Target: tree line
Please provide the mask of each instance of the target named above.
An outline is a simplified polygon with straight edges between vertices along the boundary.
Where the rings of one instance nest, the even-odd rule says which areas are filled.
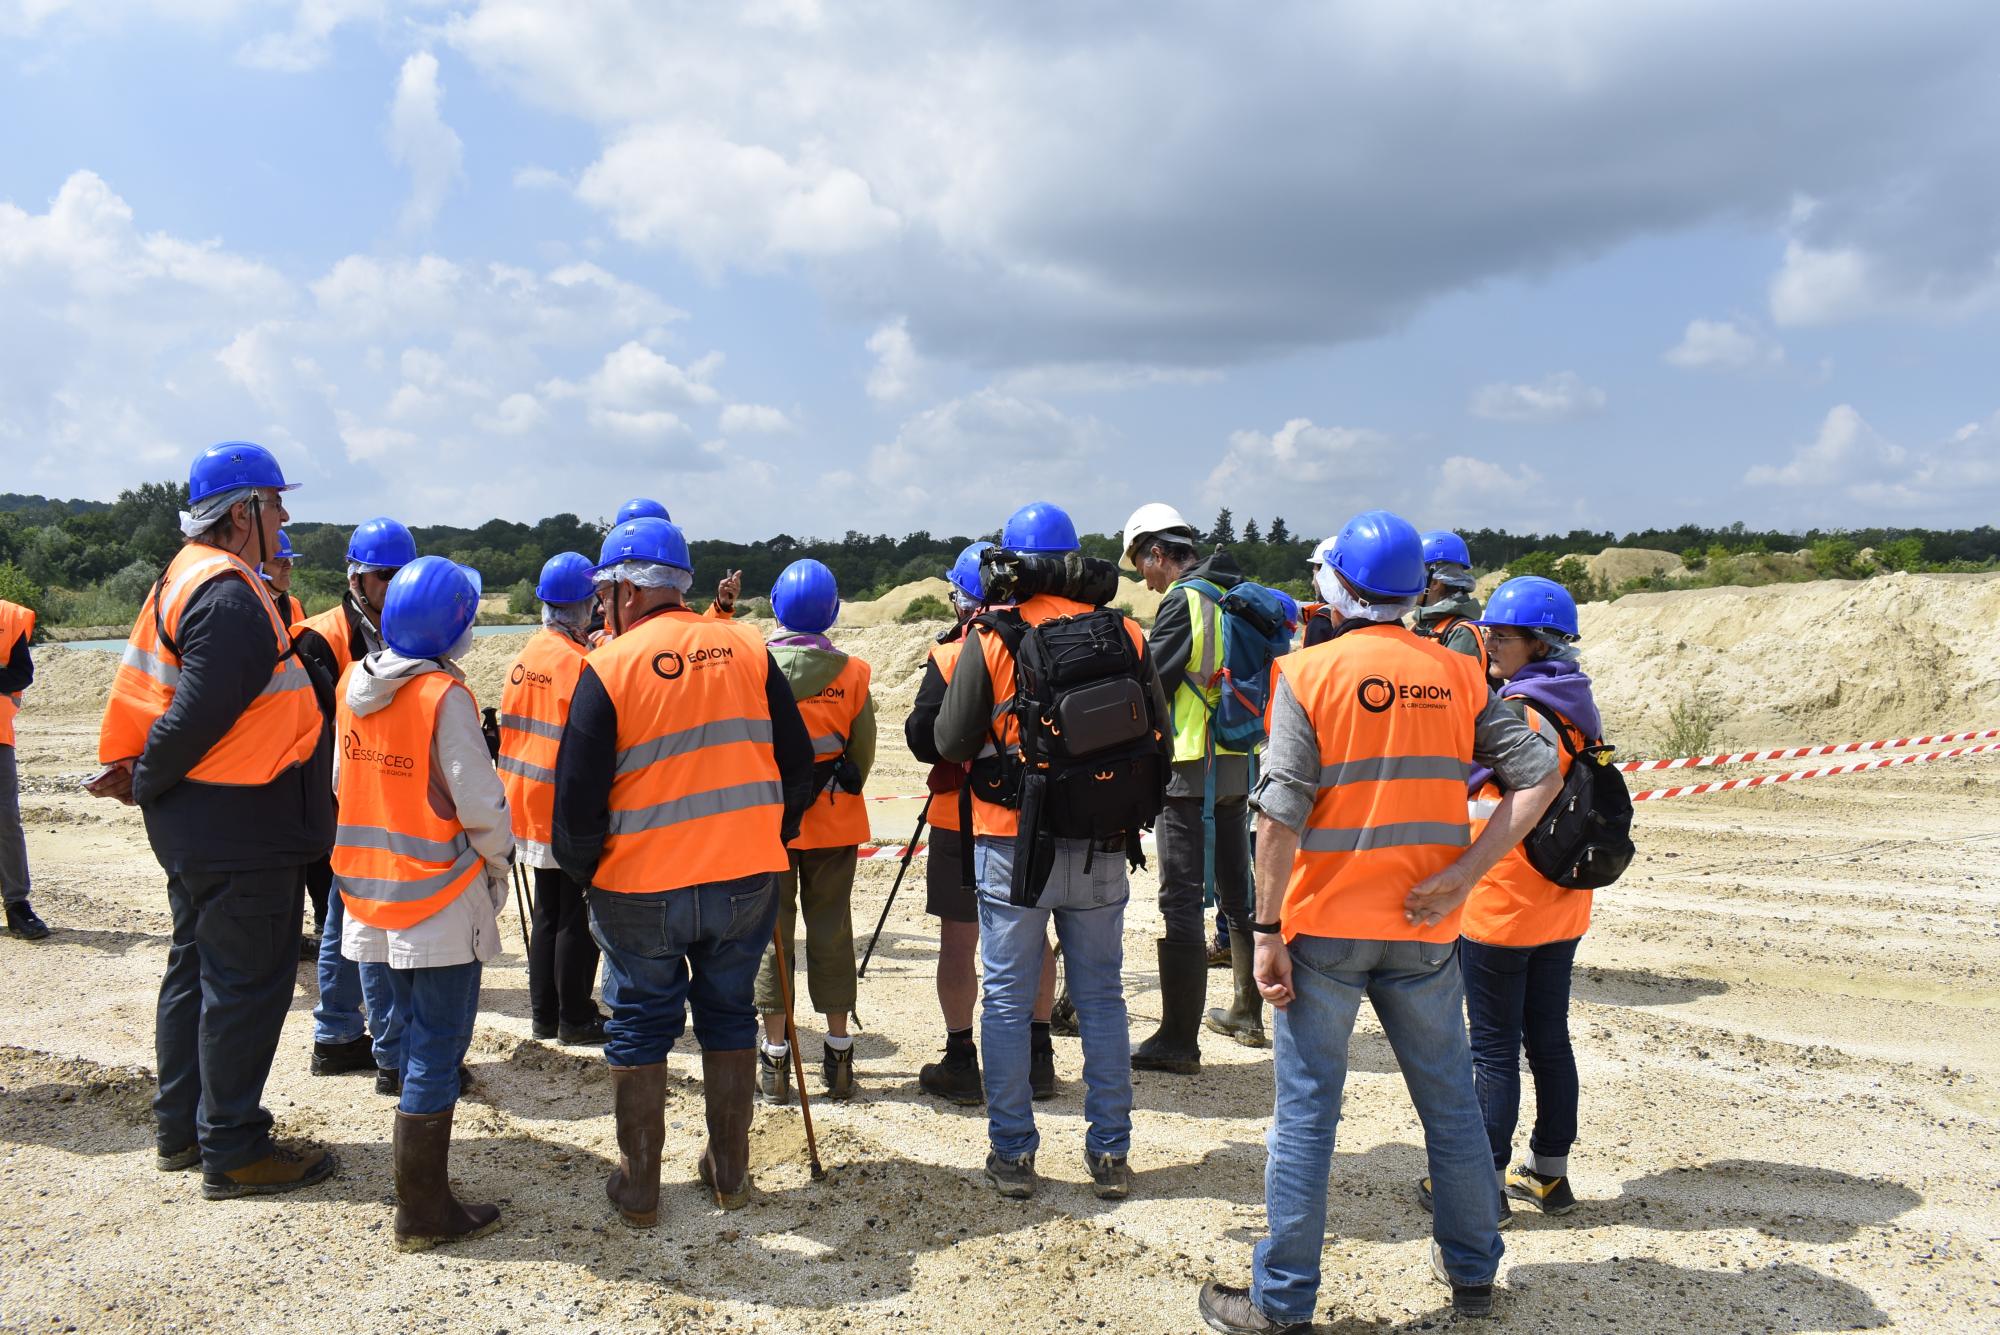
[[[0,492],[0,597],[34,606],[49,626],[121,626],[128,623],[181,541],[177,513],[186,506],[186,485],[170,481],[141,484],[106,503]],[[1565,534],[1515,534],[1493,529],[1463,530],[1476,569],[1549,574],[1587,597],[1619,593],[1591,586],[1580,559],[1612,545],[1674,551],[1703,584],[1762,576],[1754,558],[1767,553],[1812,552],[1811,577],[1859,577],[1881,570],[1978,570],[2000,562],[2000,530],[1987,526],[1966,530],[1902,528],[1791,532],[1750,529],[1738,522],[1718,529],[1694,524],[1629,532],[1573,530]],[[763,596],[790,562],[810,556],[830,566],[849,600],[870,599],[908,582],[940,575],[973,536],[912,532],[900,538],[851,530],[834,539],[780,534],[753,543],[696,538],[690,543],[699,595],[730,570],[742,570],[745,597]],[[442,554],[479,570],[489,592],[511,592],[516,611],[532,611],[532,584],[544,560],[563,549],[596,554],[604,528],[566,512],[530,524],[497,518],[475,527],[412,525],[419,552]],[[1249,578],[1305,596],[1308,557],[1321,537],[1297,534],[1281,516],[1241,521],[1223,508],[1201,536],[1205,545],[1225,545]],[[300,522],[287,529],[298,556],[293,587],[312,611],[332,604],[341,594],[350,524]],[[1117,535],[1091,534],[1082,536],[1085,553],[1113,560],[1120,554]]]

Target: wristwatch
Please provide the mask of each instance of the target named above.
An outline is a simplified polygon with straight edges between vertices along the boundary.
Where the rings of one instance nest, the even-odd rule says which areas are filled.
[[[1256,933],[1273,935],[1281,933],[1282,929],[1281,923],[1277,922],[1264,923],[1252,921],[1251,930]]]

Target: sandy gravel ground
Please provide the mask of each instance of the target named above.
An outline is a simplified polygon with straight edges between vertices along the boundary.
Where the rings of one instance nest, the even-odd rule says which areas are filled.
[[[999,1202],[983,1184],[984,1118],[919,1097],[914,1074],[943,1041],[931,983],[934,933],[907,885],[861,995],[860,1100],[815,1110],[829,1181],[809,1182],[797,1109],[759,1111],[754,1136],[755,1205],[732,1215],[711,1208],[694,1182],[702,1109],[690,1039],[674,1054],[661,1228],[636,1234],[614,1222],[601,1191],[614,1151],[608,1076],[596,1056],[531,1041],[519,944],[489,969],[453,1166],[466,1196],[502,1202],[506,1228],[483,1242],[406,1258],[390,1250],[389,1106],[365,1079],[308,1076],[313,973],[305,966],[266,1098],[283,1131],[337,1146],[340,1177],[285,1201],[203,1202],[195,1176],[157,1174],[151,1152],[152,1007],[169,931],[161,880],[134,814],[72,796],[95,742],[88,709],[30,711],[20,741],[37,904],[58,933],[43,944],[0,941],[0,1328],[21,1330],[1182,1331],[1199,1329],[1194,1291],[1211,1274],[1242,1282],[1262,1222],[1270,1056],[1206,1037],[1200,1077],[1138,1076],[1133,1199],[1103,1204],[1085,1189],[1078,1046],[1058,1040],[1059,1098],[1039,1107],[1045,1187],[1032,1203]],[[1987,759],[1644,807],[1641,862],[1600,904],[1579,968],[1574,1023],[1585,1091],[1583,1138],[1572,1159],[1581,1208],[1564,1221],[1521,1215],[1508,1235],[1500,1315],[1513,1329],[1571,1331],[2000,1330],[2000,891],[2000,766]],[[1364,1010],[1332,1180],[1321,1329],[1428,1329],[1451,1323],[1446,1292],[1427,1277],[1420,1135],[1385,1040]],[[1128,919],[1126,979],[1135,1037],[1157,1020],[1152,880],[1139,874]],[[856,927],[872,926],[894,866],[864,863]],[[917,775],[891,735],[877,791],[909,791]],[[882,676],[893,729],[915,684],[907,664]],[[914,808],[884,805],[877,834],[904,835]]]

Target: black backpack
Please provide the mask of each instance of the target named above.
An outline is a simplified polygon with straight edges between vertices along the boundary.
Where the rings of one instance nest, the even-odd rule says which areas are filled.
[[[1052,866],[1057,838],[1090,840],[1093,854],[1118,840],[1133,866],[1145,865],[1138,838],[1163,809],[1167,769],[1165,734],[1144,681],[1144,661],[1118,612],[1102,608],[1029,626],[1013,608],[984,613],[973,623],[1000,637],[1015,662],[1016,686],[1012,709],[1019,726],[1020,759],[1002,754],[974,764],[971,787],[981,798],[1018,810],[1018,826],[1011,901],[1027,907],[1038,902]]]
[[[1532,867],[1552,882],[1564,888],[1597,889],[1614,884],[1627,868],[1636,852],[1631,836],[1633,807],[1624,775],[1609,762],[1613,749],[1599,741],[1578,749],[1570,740],[1571,728],[1551,710],[1526,697],[1518,697],[1550,723],[1572,762],[1561,792],[1524,839],[1522,847]]]

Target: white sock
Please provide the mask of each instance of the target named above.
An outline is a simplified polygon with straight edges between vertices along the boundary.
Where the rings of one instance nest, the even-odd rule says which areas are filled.
[[[853,1046],[853,1036],[835,1036],[829,1035],[824,1038],[825,1046],[834,1052],[843,1052],[848,1050]]]
[[[767,1041],[763,1045],[765,1053],[774,1058],[781,1058],[789,1054],[789,1043],[781,1039],[774,1044]]]
[[[1531,1150],[1525,1155],[1524,1166],[1530,1170],[1546,1178],[1557,1178],[1567,1176],[1567,1156],[1538,1156]]]

